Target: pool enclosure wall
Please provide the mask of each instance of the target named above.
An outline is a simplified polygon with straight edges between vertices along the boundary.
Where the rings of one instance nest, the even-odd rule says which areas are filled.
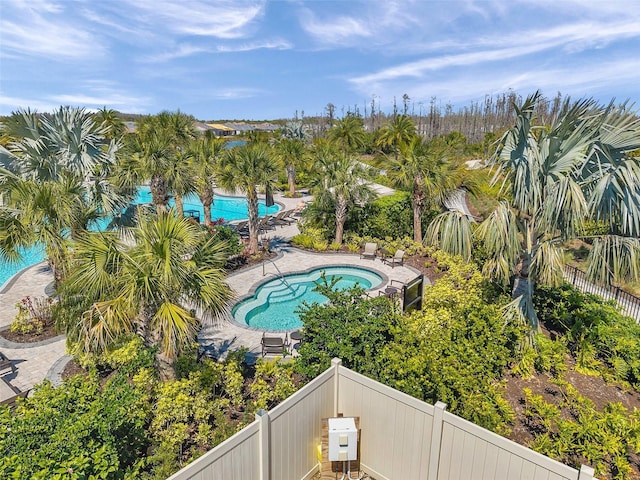
[[[339,415],[360,417],[361,440],[360,457],[362,470],[379,480],[433,480],[476,479],[587,480],[593,478],[593,468],[582,466],[580,471],[558,462],[447,412],[445,404],[438,402],[433,406],[365,377],[342,366],[340,360],[335,359],[329,369],[269,412],[259,411],[254,422],[172,476],[168,480],[247,480],[308,480],[318,472],[318,446],[321,440],[321,419]]]

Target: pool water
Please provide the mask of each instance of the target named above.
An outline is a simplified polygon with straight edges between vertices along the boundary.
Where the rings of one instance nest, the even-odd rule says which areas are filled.
[[[240,302],[233,308],[232,312],[234,319],[238,324],[258,329],[274,331],[297,329],[303,327],[297,311],[304,301],[308,303],[324,303],[329,300],[320,293],[313,290],[324,272],[329,282],[335,277],[340,277],[334,288],[342,290],[358,285],[363,288],[368,289],[379,286],[383,279],[379,274],[366,269],[355,267],[321,267],[306,273],[285,275],[281,278],[275,278],[265,283],[258,288],[253,296]]]
[[[215,195],[211,213],[213,221],[222,218],[226,221],[246,219],[248,214],[247,198]],[[0,259],[0,291],[8,280],[17,273],[26,268],[41,262],[45,259],[45,253],[42,247],[35,246],[30,248],[20,250],[22,257],[18,262],[10,262]],[[185,210],[197,210],[202,222],[204,218],[204,209],[197,195],[185,196],[183,201]],[[138,188],[138,195],[132,204],[142,204],[151,203],[151,194],[148,186],[143,186]],[[266,208],[264,202],[259,202],[259,216],[276,213],[280,207],[276,205]],[[97,222],[96,229],[105,229],[109,222],[109,219],[102,219]],[[172,198],[168,204],[172,207],[176,204]]]

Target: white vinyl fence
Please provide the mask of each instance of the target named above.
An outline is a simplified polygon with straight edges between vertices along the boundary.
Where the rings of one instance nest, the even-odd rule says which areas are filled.
[[[514,479],[549,480],[593,480],[593,468],[584,466],[578,471],[447,412],[445,404],[438,402],[433,406],[402,393],[343,367],[339,359],[335,359],[329,369],[271,411],[258,413],[254,422],[174,475],[168,480],[309,480],[318,470],[317,448],[321,441],[321,419],[341,415],[360,418],[361,437],[360,458],[362,469],[378,480],[463,480],[474,479],[491,480]]]

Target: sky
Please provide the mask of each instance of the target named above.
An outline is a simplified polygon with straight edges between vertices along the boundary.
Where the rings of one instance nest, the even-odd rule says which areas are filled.
[[[202,120],[244,119],[258,120],[320,115],[331,102],[338,118],[357,105],[361,113],[373,102],[387,112],[406,94],[416,115],[435,97],[438,105],[451,104],[455,109],[510,90],[525,96],[539,90],[549,98],[559,92],[576,98],[593,97],[604,103],[629,99],[640,104],[640,1],[592,0],[481,0],[418,1],[370,0],[365,1],[117,0],[0,0],[0,115],[7,115],[21,107],[48,113],[62,105],[80,106],[91,110],[105,107],[128,113],[150,114],[179,110]]]

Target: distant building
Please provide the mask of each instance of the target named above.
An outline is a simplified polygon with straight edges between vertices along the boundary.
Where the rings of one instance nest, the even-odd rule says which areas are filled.
[[[220,137],[221,136],[229,136],[237,134],[235,129],[230,127],[223,124],[212,123],[210,124],[205,124],[213,130],[215,135]]]

